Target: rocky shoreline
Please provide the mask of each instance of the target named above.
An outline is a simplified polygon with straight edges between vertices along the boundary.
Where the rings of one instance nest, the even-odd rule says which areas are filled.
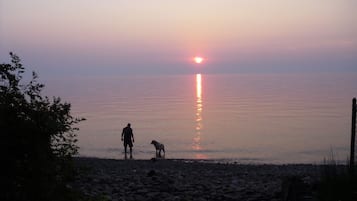
[[[76,180],[71,186],[76,189],[91,197],[99,197],[105,200],[123,201],[166,200],[197,200],[201,201],[206,200],[248,200],[246,201],[282,200],[290,190],[289,189],[295,180],[303,185],[305,200],[312,200],[311,188],[316,180],[319,176],[319,166],[313,165],[258,165],[206,163],[198,161],[174,160],[119,160],[88,158],[76,158],[75,163],[78,168],[82,170],[77,176]]]

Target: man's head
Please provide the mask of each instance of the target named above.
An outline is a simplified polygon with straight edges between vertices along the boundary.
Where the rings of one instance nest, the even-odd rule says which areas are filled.
[[[127,127],[131,127],[131,124],[129,123],[128,122]]]

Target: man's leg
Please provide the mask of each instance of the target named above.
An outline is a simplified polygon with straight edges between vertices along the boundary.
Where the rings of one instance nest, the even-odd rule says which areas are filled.
[[[131,144],[129,144],[130,150],[130,158],[132,158],[132,149],[133,145]]]

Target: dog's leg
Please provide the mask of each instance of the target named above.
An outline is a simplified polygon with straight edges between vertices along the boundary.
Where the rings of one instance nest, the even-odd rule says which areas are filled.
[[[161,157],[165,158],[165,154],[166,156],[165,151],[164,145],[162,148],[163,152],[163,156]]]

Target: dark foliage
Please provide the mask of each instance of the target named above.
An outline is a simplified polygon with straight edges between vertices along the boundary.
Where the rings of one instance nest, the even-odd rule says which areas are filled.
[[[84,119],[73,118],[70,113],[71,105],[68,103],[63,103],[60,98],[55,97],[51,100],[47,97],[41,96],[41,91],[45,85],[37,82],[37,75],[33,72],[32,77],[28,83],[23,83],[23,77],[25,70],[17,55],[10,53],[11,59],[11,64],[0,64],[0,134],[1,139],[0,143],[1,165],[4,169],[1,173],[1,179],[0,200],[25,200],[29,201],[34,200],[38,201],[45,200],[61,200],[61,194],[64,190],[66,181],[71,178],[72,169],[71,164],[71,157],[77,153],[76,138],[75,130],[79,130],[72,126]]]
[[[324,165],[321,168],[321,176],[320,181],[318,184],[318,196],[319,200],[324,201],[357,201],[357,176],[350,174],[346,165],[338,165],[336,161],[333,158],[328,161],[324,161]]]

